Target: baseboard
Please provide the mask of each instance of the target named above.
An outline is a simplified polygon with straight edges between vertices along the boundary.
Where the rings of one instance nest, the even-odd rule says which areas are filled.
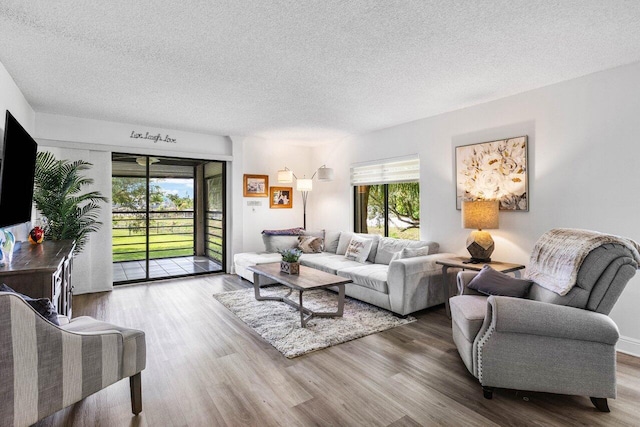
[[[621,336],[617,344],[616,349],[617,351],[634,356],[640,357],[640,340],[628,337]]]

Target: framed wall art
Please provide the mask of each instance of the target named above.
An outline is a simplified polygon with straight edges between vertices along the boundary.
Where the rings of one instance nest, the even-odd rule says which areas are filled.
[[[461,201],[466,200],[500,200],[500,210],[523,211],[529,211],[527,141],[527,135],[512,138],[456,147],[455,157],[456,169],[456,208],[461,210]]]
[[[258,175],[244,174],[243,185],[243,193],[244,197],[268,197],[268,175]]]
[[[269,195],[270,201],[270,208],[292,208],[293,194],[293,187],[270,187]]]

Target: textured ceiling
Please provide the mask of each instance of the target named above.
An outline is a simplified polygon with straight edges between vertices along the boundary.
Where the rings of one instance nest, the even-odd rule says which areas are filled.
[[[470,0],[466,1],[364,0],[271,1],[237,0],[175,2],[167,0],[70,1],[72,0],[0,1],[0,59],[36,111],[224,135],[248,135],[303,142],[319,141],[375,130],[492,100],[620,65],[640,61],[640,1],[604,0]]]

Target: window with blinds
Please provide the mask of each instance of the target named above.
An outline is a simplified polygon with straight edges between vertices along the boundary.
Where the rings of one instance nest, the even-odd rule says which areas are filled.
[[[420,165],[419,158],[415,157],[410,158],[394,159],[372,163],[354,165],[351,169],[351,184],[355,186],[360,185],[368,185],[383,184],[405,182],[415,182],[419,181]]]
[[[366,233],[406,239],[419,240],[420,236],[419,228],[420,222],[419,167],[419,161],[418,157],[412,157],[365,164],[354,165],[351,169],[351,183],[354,187],[354,228],[356,232]]]

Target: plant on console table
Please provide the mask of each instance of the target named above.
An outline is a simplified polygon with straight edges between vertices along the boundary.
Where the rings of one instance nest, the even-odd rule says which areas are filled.
[[[298,249],[287,249],[279,252],[281,254],[282,260],[280,264],[280,268],[282,272],[289,274],[299,274],[300,264],[298,261],[302,253],[302,251]]]
[[[36,207],[46,219],[45,232],[45,238],[49,240],[61,240],[70,239],[76,241],[75,254],[80,253],[85,246],[90,233],[97,231],[102,224],[98,220],[102,202],[108,202],[107,198],[97,191],[92,191],[80,194],[84,186],[93,185],[93,180],[82,175],[81,172],[88,170],[93,164],[80,160],[72,162],[67,160],[57,160],[53,154],[48,152],[38,152],[36,161],[34,199]]]

